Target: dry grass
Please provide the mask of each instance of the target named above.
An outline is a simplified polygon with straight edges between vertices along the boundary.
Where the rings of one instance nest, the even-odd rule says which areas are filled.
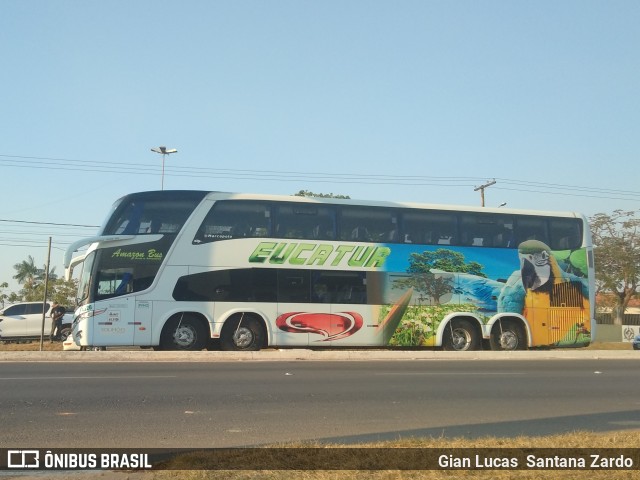
[[[533,479],[548,479],[559,480],[585,478],[592,480],[617,479],[640,479],[640,471],[636,470],[461,470],[433,470],[411,471],[386,470],[372,471],[341,470],[337,471],[271,470],[254,471],[246,470],[204,470],[207,460],[206,453],[194,454],[173,460],[173,468],[185,468],[185,470],[174,470],[154,472],[144,476],[154,480],[186,479],[191,480],[282,480],[286,479],[319,480],[336,480],[340,479],[355,480],[441,480],[451,478],[476,479],[495,479],[499,480],[514,479],[524,480]],[[494,448],[533,448],[594,449],[594,454],[599,449],[634,449],[640,447],[640,431],[601,433],[578,432],[537,438],[522,437],[512,438],[497,438],[489,437],[475,440],[434,438],[378,443],[362,445],[349,445],[349,447],[376,448],[424,448],[451,449],[451,454],[455,454],[455,449]],[[291,448],[302,447],[309,447],[309,445],[290,445]],[[339,448],[338,444],[323,446]],[[346,465],[350,459],[345,459]]]
[[[0,342],[0,351],[40,351],[40,340],[23,343],[6,343]],[[58,342],[50,343],[49,339],[47,334],[44,340],[43,347],[43,351],[62,351],[62,343]]]
[[[632,350],[631,342],[592,342],[589,346],[584,348],[591,350]]]

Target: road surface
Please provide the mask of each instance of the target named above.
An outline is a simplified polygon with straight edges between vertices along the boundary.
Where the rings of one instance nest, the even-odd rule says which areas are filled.
[[[2,448],[85,447],[102,448],[221,447],[250,446],[284,442],[313,441],[345,444],[412,437],[462,437],[544,435],[578,430],[603,431],[640,428],[640,370],[635,359],[588,359],[532,360],[401,360],[389,362],[334,361],[132,362],[92,362],[86,363],[0,362],[0,419]]]

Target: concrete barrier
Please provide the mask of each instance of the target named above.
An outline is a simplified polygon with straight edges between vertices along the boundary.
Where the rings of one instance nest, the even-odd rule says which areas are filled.
[[[433,361],[444,360],[507,360],[586,359],[640,359],[640,351],[633,351],[630,345],[628,350],[561,349],[518,351],[510,352],[478,351],[466,352],[456,352],[429,350],[376,350],[372,349],[352,350],[270,349],[254,352],[223,352],[219,351],[171,352],[144,350],[68,351],[14,351],[0,352],[0,362],[9,362],[37,361],[44,362],[253,362],[276,361],[368,361],[429,360]]]

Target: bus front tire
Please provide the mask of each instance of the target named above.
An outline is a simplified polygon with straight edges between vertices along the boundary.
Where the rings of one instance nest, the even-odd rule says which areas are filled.
[[[160,341],[160,350],[185,350],[192,351],[204,349],[209,339],[203,323],[196,318],[190,315],[183,314],[174,317],[168,321],[162,333]]]
[[[500,321],[493,327],[490,339],[490,345],[492,350],[501,351],[509,351],[522,350],[526,349],[526,338],[522,327],[516,323],[511,321]]]
[[[260,321],[251,316],[241,316],[227,320],[221,332],[220,345],[221,349],[225,351],[257,351],[263,346],[265,338],[265,331]]]
[[[60,329],[59,333],[58,333],[60,341],[65,342],[72,333],[72,325],[70,324],[63,324]]]
[[[476,350],[479,348],[480,342],[477,332],[472,323],[467,320],[453,320],[446,326],[443,340],[442,349],[448,351],[465,351]]]

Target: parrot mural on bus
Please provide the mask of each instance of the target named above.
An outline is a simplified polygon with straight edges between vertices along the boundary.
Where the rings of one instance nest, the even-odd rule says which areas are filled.
[[[549,304],[548,298],[551,294],[553,285],[569,282],[574,282],[581,287],[581,293],[584,300],[588,297],[588,287],[582,278],[566,272],[560,268],[558,262],[548,246],[544,243],[536,240],[528,240],[518,246],[518,254],[520,261],[520,270],[514,271],[500,292],[498,297],[497,308],[498,312],[524,312],[527,296],[532,305]]]
[[[428,346],[433,344],[438,325],[448,312],[459,312],[461,306],[473,313],[483,322],[487,322],[497,314],[511,313],[521,315],[527,320],[533,345],[577,346],[590,343],[590,316],[588,272],[585,249],[552,251],[546,243],[536,240],[526,240],[517,245],[517,250],[469,249],[437,247],[420,254],[411,253],[406,275],[393,280],[392,290],[406,291],[409,286],[415,287],[416,294],[402,325],[417,332],[412,337],[399,330],[394,340],[399,345],[419,344]]]
[[[547,344],[566,345],[578,342],[580,336],[587,338],[591,334],[585,326],[585,319],[589,320],[588,286],[585,279],[562,269],[554,254],[545,243],[535,240],[528,240],[518,245],[518,255],[520,262],[520,269],[513,272],[505,283],[486,278],[476,277],[472,275],[459,275],[457,287],[473,303],[485,310],[500,313],[521,313],[533,326],[534,344]],[[553,307],[563,307],[565,320],[572,324],[560,326],[556,325],[560,320],[554,317]],[[560,335],[557,339],[553,334]]]
[[[560,338],[552,338],[550,343],[559,344],[576,343],[580,335],[589,336],[584,320],[589,318],[588,287],[583,279],[562,269],[549,247],[545,243],[535,240],[528,240],[518,245],[518,253],[520,261],[520,269],[511,276],[498,298],[498,312],[522,312],[523,316],[533,322],[539,328],[533,328],[533,337],[545,335],[553,336],[553,332],[541,327],[547,326],[553,330],[563,330],[567,333]],[[565,307],[567,318],[573,325],[565,325],[566,331],[555,324],[559,319],[553,318],[553,307]],[[547,338],[534,339],[534,343],[547,343]]]

